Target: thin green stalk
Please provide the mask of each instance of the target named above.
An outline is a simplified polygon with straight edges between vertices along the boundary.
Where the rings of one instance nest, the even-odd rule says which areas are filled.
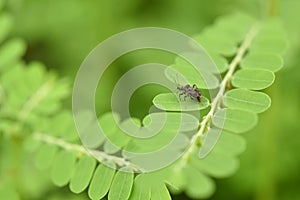
[[[223,96],[225,94],[227,85],[230,83],[233,74],[236,69],[247,51],[252,41],[252,40],[256,35],[258,31],[258,25],[254,25],[250,30],[247,35],[245,39],[239,48],[236,55],[233,59],[231,63],[229,64],[229,68],[226,74],[219,87],[219,90],[216,96],[213,100],[211,104],[211,108],[209,112],[204,118],[200,124],[200,128],[198,132],[194,135],[190,141],[189,147],[188,148],[183,157],[184,160],[188,161],[190,155],[191,155],[204,134],[209,127],[209,125],[215,113],[219,108],[220,103],[222,102]]]

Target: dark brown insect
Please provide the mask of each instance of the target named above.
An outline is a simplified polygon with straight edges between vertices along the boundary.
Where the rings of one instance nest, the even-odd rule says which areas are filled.
[[[182,93],[179,94],[179,98],[183,95],[184,95],[184,99],[185,101],[188,96],[191,100],[192,100],[196,101],[201,102],[201,93],[200,91],[195,84],[192,86],[188,84],[184,86],[177,86],[177,90]]]

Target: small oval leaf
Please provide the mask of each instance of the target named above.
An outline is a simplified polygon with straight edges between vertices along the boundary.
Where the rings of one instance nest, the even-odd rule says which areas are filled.
[[[42,145],[38,152],[36,160],[36,164],[39,169],[45,169],[51,166],[53,160],[57,151],[57,146],[56,146],[49,144],[44,144],[46,145]]]
[[[242,68],[259,69],[263,69],[275,72],[282,68],[283,64],[283,60],[282,57],[276,54],[270,53],[250,53],[242,60],[241,65]]]
[[[173,82],[177,82],[178,75],[182,76],[186,80],[181,84],[188,84],[193,85],[193,84],[197,85],[198,88],[205,89],[213,89],[218,87],[219,81],[217,77],[212,73],[207,70],[212,70],[214,69],[208,69],[206,70],[203,66],[203,69],[199,70],[198,70],[192,65],[184,60],[180,59],[176,59],[177,62],[165,70],[165,74],[168,79]],[[216,68],[215,70],[217,70],[217,66]]]
[[[132,187],[132,192],[129,199],[132,200],[150,200],[150,187],[146,184],[144,179],[143,178],[144,174],[139,174],[134,180],[133,189]]]
[[[161,183],[157,183],[157,184],[152,186],[151,189],[151,199],[156,200],[172,200],[169,192],[165,185],[166,184]]]
[[[109,167],[103,164],[100,164],[97,168],[92,179],[91,183],[89,187],[88,193],[90,198],[94,200],[102,199],[107,193],[108,192],[112,182],[115,172],[115,166]]]
[[[224,103],[227,107],[235,109],[239,109],[257,113],[259,113],[263,112],[269,108],[271,104],[271,100],[269,96],[261,92],[256,92],[248,90],[242,89],[235,89],[228,91],[225,95],[224,99]]]
[[[93,158],[89,156],[84,156],[84,157],[80,159],[75,168],[75,170],[71,179],[70,184],[70,190],[75,193],[79,193],[85,190],[89,184],[90,181],[93,174],[94,169],[96,164],[96,160]]]
[[[121,168],[116,174],[112,183],[108,196],[108,200],[118,200],[123,199],[121,200],[126,200],[129,198],[131,191],[132,188],[134,175],[132,171],[129,169]]]
[[[202,173],[202,172],[191,165],[186,165],[184,169],[184,172],[186,180],[187,185],[186,186],[186,193],[191,197],[195,199],[202,199],[207,198],[211,195],[212,195],[215,190],[215,185],[212,179],[210,178],[206,175]],[[198,158],[196,159],[200,161]]]
[[[54,184],[61,187],[62,186],[66,185],[69,181],[72,175],[73,168],[75,164],[76,158],[76,157],[73,153],[66,151],[61,151],[56,156],[53,163],[53,169],[52,167],[51,177]]]
[[[238,71],[233,75],[232,82],[233,86],[242,88],[247,89],[256,90],[260,90],[264,89],[268,87],[274,82],[275,78],[275,76],[273,72],[265,70],[259,69],[243,69]]]
[[[196,101],[186,98],[186,100],[180,100],[178,96],[177,98],[176,95],[172,93],[162,93],[158,95],[153,99],[153,104],[158,108],[163,110],[172,111],[186,111],[201,110],[207,108],[209,105],[209,100],[205,97],[202,96],[201,98],[201,102],[200,103]]]
[[[235,133],[242,133],[248,131],[254,127],[257,123],[258,119],[257,115],[255,113],[242,110],[232,109],[226,108],[220,110],[216,112],[213,118],[213,124],[219,128]]]

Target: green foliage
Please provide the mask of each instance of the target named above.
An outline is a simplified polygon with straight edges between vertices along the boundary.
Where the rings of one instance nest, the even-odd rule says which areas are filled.
[[[205,97],[201,98],[201,102],[199,104],[195,104],[195,102],[191,101],[189,101],[188,97],[186,101],[182,101],[179,97],[178,95],[177,97],[172,93],[164,93],[156,96],[153,100],[153,104],[158,108],[162,110],[175,111],[188,111],[199,110],[207,108],[209,105],[209,100],[206,98]]]
[[[128,199],[130,195],[132,186],[133,185],[134,175],[132,170],[130,169],[121,168],[116,174],[111,186],[111,188],[109,192],[108,197],[109,200]]]
[[[99,164],[94,174],[93,178],[89,187],[88,194],[89,192],[89,197],[94,200],[95,199],[102,199],[108,192],[114,176],[115,172],[115,171],[114,167],[109,167],[104,164]]]
[[[259,69],[243,69],[238,71],[233,75],[232,80],[232,85],[236,87],[241,88],[253,90],[260,90],[264,89],[268,87],[274,82],[275,76],[273,72]]]
[[[256,92],[248,90],[242,89],[234,89],[228,92],[227,92],[224,98],[224,102],[225,106],[230,108],[237,109],[245,110],[250,112],[259,113],[264,111],[269,108],[271,104],[271,100],[269,96],[261,92]]]
[[[99,159],[92,158],[81,144],[76,132],[71,113],[62,109],[62,100],[69,95],[70,89],[67,81],[58,79],[56,75],[46,71],[45,66],[37,62],[26,64],[19,59],[25,52],[24,40],[19,39],[10,39],[1,46],[0,53],[0,99],[1,107],[0,112],[1,120],[0,125],[1,137],[11,139],[18,145],[20,141],[24,142],[19,148],[22,156],[35,156],[35,165],[29,165],[34,169],[51,170],[49,177],[55,185],[62,187],[68,184],[71,191],[76,194],[88,189],[88,194],[91,199],[103,199],[107,194],[108,200],[121,199],[154,199],[171,199],[170,193],[185,192],[189,197],[197,199],[210,197],[215,190],[214,178],[222,178],[234,174],[240,165],[237,156],[245,150],[245,140],[241,136],[234,134],[248,131],[256,125],[258,120],[257,113],[263,112],[271,106],[270,97],[263,92],[251,91],[265,89],[274,82],[274,75],[283,65],[281,54],[285,48],[285,41],[280,27],[276,21],[260,22],[259,29],[255,19],[242,14],[237,14],[223,17],[194,38],[198,42],[207,50],[217,67],[218,71],[205,72],[209,82],[205,82],[200,74],[187,62],[179,58],[170,66],[173,70],[166,70],[166,77],[175,82],[174,69],[183,75],[187,80],[179,80],[179,84],[195,84],[204,92],[200,102],[181,100],[171,93],[161,93],[154,97],[153,104],[158,108],[169,112],[164,113],[158,112],[147,115],[143,120],[133,119],[126,119],[121,122],[121,127],[133,130],[131,136],[142,133],[147,140],[130,137],[114,121],[115,113],[108,113],[99,117],[99,121],[108,139],[101,138],[92,145],[103,148],[95,152]],[[176,148],[168,149],[160,155],[156,155],[155,159],[165,159],[172,154],[176,154],[185,149],[183,156],[174,163],[163,169],[145,173],[137,166],[146,161],[123,150],[146,153],[163,147],[171,141]],[[5,175],[6,169],[14,168],[16,164],[7,162],[0,169],[0,175],[5,177],[4,187],[1,179],[0,186],[0,194],[10,199],[19,199],[18,189],[16,185],[10,183],[13,178]],[[6,36],[10,25],[10,19],[5,16],[0,17],[0,40]],[[153,129],[160,127],[162,119],[166,119],[165,125],[156,136],[150,137],[149,126]],[[182,113],[186,111],[199,111],[203,118],[198,119],[190,113]],[[207,89],[215,89],[216,96],[208,97]],[[89,131],[89,118],[88,113],[85,117],[87,124],[87,131]],[[206,156],[201,158],[201,152],[211,152]],[[222,82],[213,74],[222,75]],[[133,126],[127,122],[132,120],[136,122]],[[214,140],[212,136],[216,136],[218,141]],[[120,154],[114,155],[119,151],[121,147]]]

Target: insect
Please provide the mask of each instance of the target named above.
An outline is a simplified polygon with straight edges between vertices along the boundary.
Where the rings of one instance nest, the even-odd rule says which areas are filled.
[[[201,93],[200,91],[195,84],[192,86],[188,84],[184,86],[177,86],[177,90],[180,92],[182,92],[179,95],[180,98],[183,94],[184,95],[184,99],[185,101],[187,97],[190,97],[191,100],[195,100],[196,101],[201,102]]]

